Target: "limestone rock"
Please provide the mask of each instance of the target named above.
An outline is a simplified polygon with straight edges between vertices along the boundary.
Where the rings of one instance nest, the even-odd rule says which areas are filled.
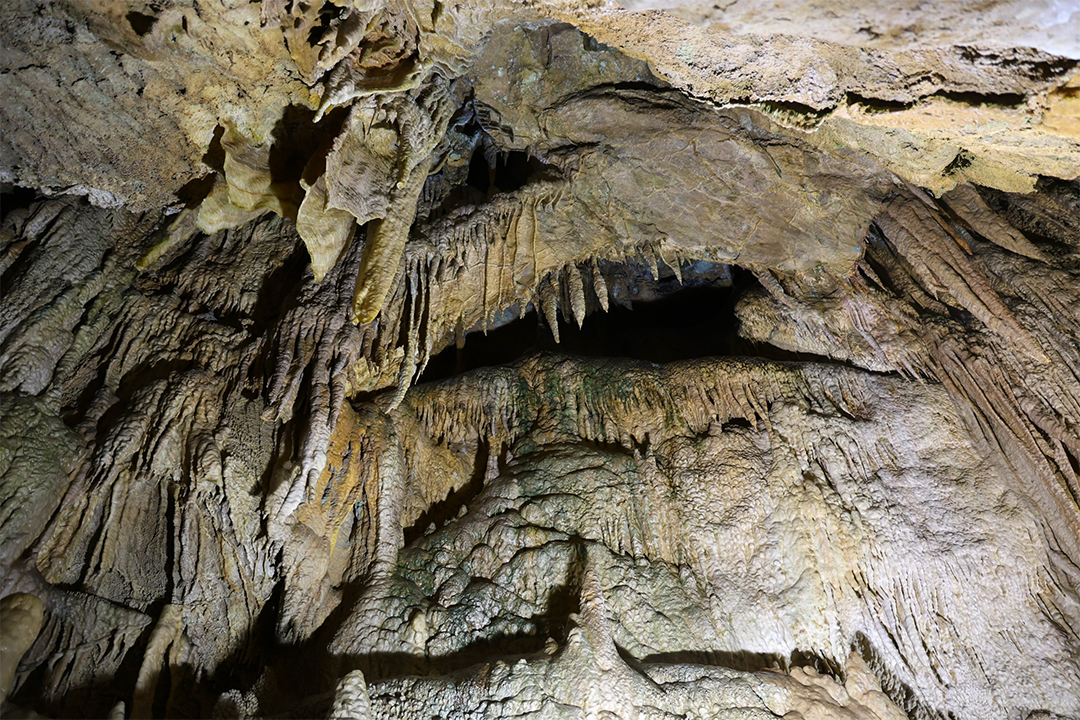
[[[849,3],[788,0],[724,5],[656,2],[368,0],[194,0],[183,3],[13,0],[0,9],[0,545],[4,717],[788,718],[1007,720],[1080,717],[1080,142],[1077,132],[1077,54],[1068,3]]]
[[[4,597],[0,602],[0,614],[3,618],[3,629],[0,633],[0,703],[5,702],[12,689],[17,666],[23,655],[31,647],[41,628],[43,616],[43,604],[36,596],[25,593],[18,593]]]

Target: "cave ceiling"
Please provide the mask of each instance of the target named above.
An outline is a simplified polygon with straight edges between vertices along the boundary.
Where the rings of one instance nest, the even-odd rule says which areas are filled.
[[[4,717],[667,718],[826,720],[1057,720],[1080,717],[1080,10],[1071,0],[681,2],[664,0],[193,0],[9,0],[0,4],[0,695]]]

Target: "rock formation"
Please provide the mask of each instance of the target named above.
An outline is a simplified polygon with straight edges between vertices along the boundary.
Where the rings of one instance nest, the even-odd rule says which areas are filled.
[[[726,3],[566,0],[73,0],[0,3],[0,654],[4,717],[632,718],[1014,720],[1080,717],[1080,5],[1049,0],[939,3],[782,0]]]

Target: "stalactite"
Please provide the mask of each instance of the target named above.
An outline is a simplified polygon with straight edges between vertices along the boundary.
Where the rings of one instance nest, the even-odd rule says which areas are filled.
[[[579,269],[575,263],[571,263],[564,267],[567,279],[567,292],[569,296],[571,310],[574,320],[579,328],[583,323],[586,311],[586,301],[583,280]]]
[[[660,441],[659,432],[704,432],[714,423],[723,423],[735,418],[770,427],[768,406],[778,397],[798,395],[857,417],[865,414],[866,392],[854,380],[845,380],[830,388],[823,373],[812,367],[794,371],[760,360],[728,360],[720,364],[690,361],[658,367],[642,363],[625,363],[620,366],[626,375],[621,379],[613,378],[604,371],[567,358],[540,355],[520,371],[489,369],[452,388],[437,386],[417,388],[407,397],[401,409],[415,414],[431,438],[513,438],[536,423],[553,422],[565,432],[592,442],[622,442],[631,437],[630,447],[652,435],[654,443]],[[526,379],[532,374],[557,379],[563,391],[549,395],[529,388]],[[588,381],[591,375],[605,379],[601,384]]]
[[[540,282],[538,297],[541,311],[543,312],[547,325],[556,342],[559,342],[558,310],[559,306],[554,273],[548,273]]]
[[[963,307],[1004,338],[1015,343],[1037,361],[1045,363],[1050,361],[1036,339],[1020,325],[1011,311],[989,285],[988,281],[963,253],[950,236],[941,230],[941,225],[920,202],[893,202],[887,213],[877,218],[877,222],[900,253],[916,270],[924,284],[933,292],[950,294]]]
[[[591,272],[592,284],[597,300],[604,312],[609,312],[609,301],[608,297],[609,293],[606,282],[601,272],[596,258],[592,258],[589,263]]]
[[[800,36],[701,33],[662,14],[532,3],[286,1],[109,11],[52,5],[39,12],[15,0],[2,23],[13,100],[0,114],[36,119],[5,137],[0,323],[0,586],[41,597],[45,622],[16,679],[48,715],[220,716],[417,715],[644,714],[901,717],[1005,718],[1077,711],[1080,586],[1080,295],[1076,281],[1077,194],[1061,169],[1074,152],[1058,128],[1074,95],[1073,64],[1034,48],[915,48],[897,53],[883,34],[872,52]],[[540,354],[460,374],[504,336],[534,341],[531,325],[467,341],[535,310],[556,338],[635,315],[586,319],[591,311],[666,296],[685,280],[699,301],[717,304],[718,347],[786,360],[731,356],[667,362]],[[1042,106],[1042,120],[992,136],[920,124],[937,112],[1012,118]],[[995,160],[982,148],[1015,136],[1051,142]],[[453,342],[463,352],[432,362],[437,381],[414,386],[431,358]],[[779,116],[814,118],[812,134],[774,123]],[[968,184],[973,177],[1001,188],[1035,188],[1026,196]],[[131,127],[151,140],[124,147]]]
[[[1010,251],[1029,258],[1046,262],[1048,258],[1022,234],[989,208],[973,185],[967,184],[959,184],[942,198],[950,210],[973,230],[989,240]]]
[[[393,286],[413,222],[419,197],[433,163],[432,152],[445,133],[454,108],[450,100],[445,81],[435,74],[430,85],[421,89],[415,97],[404,98],[396,107],[399,150],[396,159],[397,180],[391,195],[385,217],[375,219],[369,224],[364,253],[358,273],[352,309],[353,323],[367,323],[375,319]]]

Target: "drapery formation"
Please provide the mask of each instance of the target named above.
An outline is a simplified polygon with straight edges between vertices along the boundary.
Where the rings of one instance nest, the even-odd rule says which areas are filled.
[[[678,717],[1035,718],[1080,716],[1080,201],[1076,61],[1053,35],[1045,47],[857,44],[789,35],[745,35],[687,23],[670,14],[564,3],[275,3],[5,5],[1,175],[5,188],[0,255],[0,586],[4,616],[0,677],[14,705],[51,716],[324,717]],[[676,314],[634,345],[676,345],[686,358],[659,363],[614,346],[602,317],[635,314],[691,292],[728,320],[688,330]],[[466,347],[497,347],[512,332],[532,349],[463,366]]]

